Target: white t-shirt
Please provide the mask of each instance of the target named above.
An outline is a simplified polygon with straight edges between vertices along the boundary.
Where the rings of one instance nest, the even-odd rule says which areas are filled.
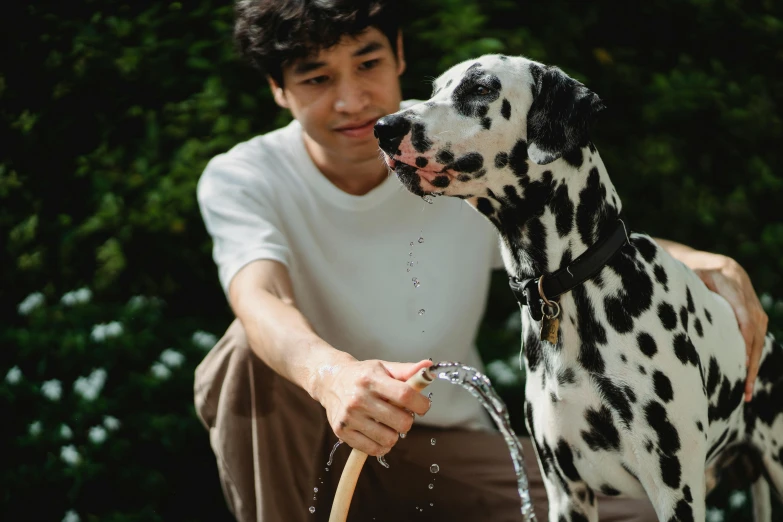
[[[305,148],[300,124],[296,120],[283,128],[241,143],[210,161],[198,183],[198,198],[203,218],[214,243],[213,254],[224,291],[238,271],[252,260],[269,259],[281,262],[289,269],[297,306],[325,341],[361,360],[376,359],[398,362],[415,362],[427,357],[437,361],[459,361],[481,369],[482,365],[474,342],[485,306],[491,269],[502,266],[496,232],[485,218],[458,198],[440,197],[432,205],[409,193],[393,175],[366,195],[354,196],[341,191],[316,168]],[[433,408],[416,422],[442,427],[485,428],[492,424],[478,402],[465,390],[444,381],[434,382],[426,391],[433,392]]]

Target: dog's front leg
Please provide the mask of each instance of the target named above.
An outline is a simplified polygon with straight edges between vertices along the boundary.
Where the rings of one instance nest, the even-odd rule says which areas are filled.
[[[704,466],[703,447],[693,448],[691,453],[685,451],[669,454],[665,453],[658,448],[639,467],[646,471],[640,474],[639,479],[651,500],[660,521],[671,522],[690,522],[706,520],[706,484]]]
[[[563,440],[554,449],[543,439],[533,423],[533,406],[527,400],[524,405],[527,428],[534,446],[546,491],[549,505],[549,522],[598,522],[597,501],[593,491],[580,477],[573,464],[573,456],[570,448]]]

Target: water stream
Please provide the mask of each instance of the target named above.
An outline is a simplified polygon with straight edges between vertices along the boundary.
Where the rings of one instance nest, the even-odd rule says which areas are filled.
[[[486,409],[502,434],[509,450],[517,477],[518,492],[521,500],[521,512],[526,522],[536,522],[529,491],[529,486],[526,473],[522,447],[518,438],[511,428],[507,407],[492,388],[490,380],[484,375],[475,369],[458,362],[439,362],[428,369],[435,377],[461,386],[474,396]]]

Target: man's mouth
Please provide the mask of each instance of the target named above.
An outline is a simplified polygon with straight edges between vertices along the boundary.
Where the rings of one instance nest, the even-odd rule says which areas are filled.
[[[349,123],[336,128],[334,130],[345,136],[353,138],[364,138],[373,133],[374,126],[378,118],[374,118],[360,122]]]

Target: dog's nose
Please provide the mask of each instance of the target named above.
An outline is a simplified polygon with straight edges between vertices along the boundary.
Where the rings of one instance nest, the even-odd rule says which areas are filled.
[[[374,133],[382,150],[392,155],[396,154],[399,146],[405,135],[409,132],[411,124],[408,119],[401,115],[390,115],[382,118],[377,121],[374,127]]]

